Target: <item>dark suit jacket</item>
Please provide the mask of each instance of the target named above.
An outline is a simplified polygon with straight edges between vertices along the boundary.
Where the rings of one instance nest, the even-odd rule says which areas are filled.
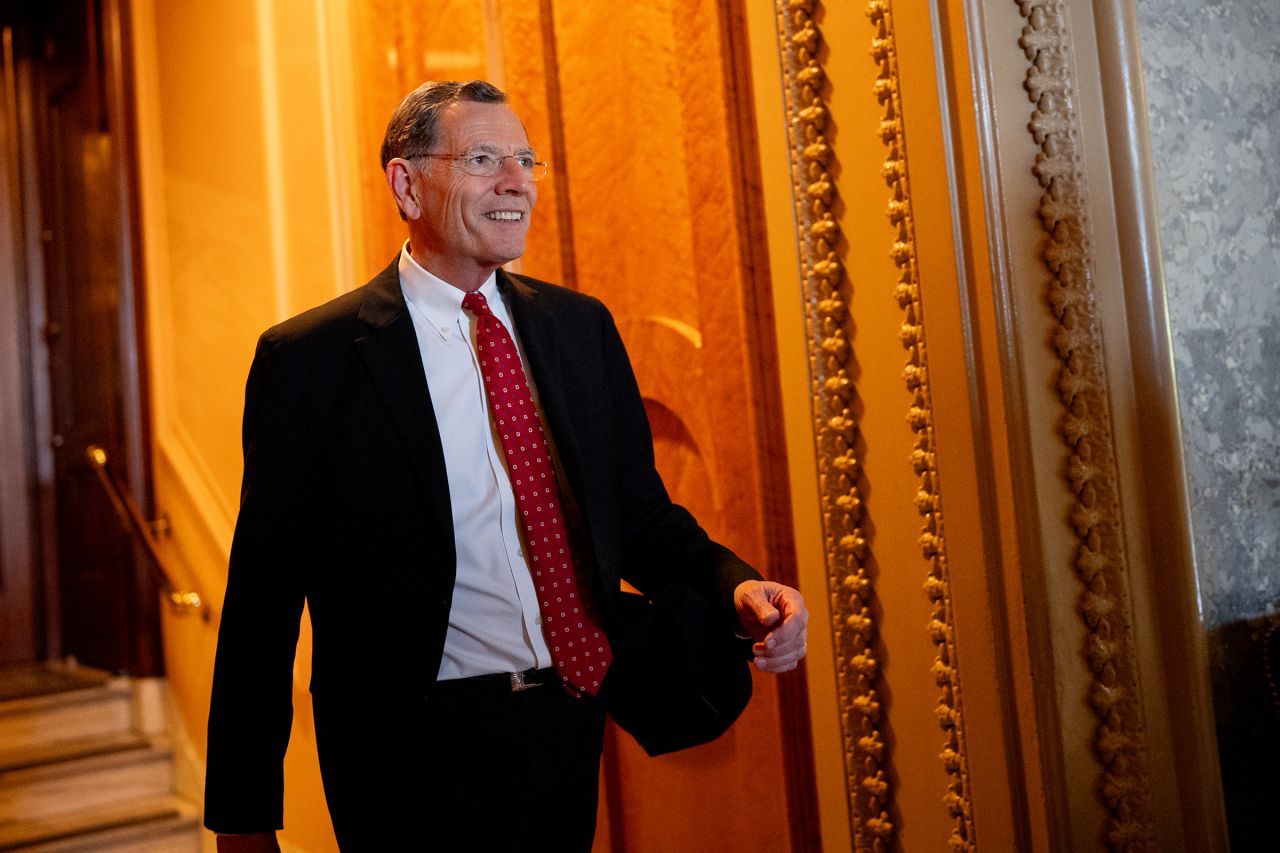
[[[386,825],[413,824],[427,801],[420,783],[430,765],[430,737],[421,724],[441,658],[455,575],[455,553],[449,491],[433,407],[449,404],[431,397],[394,263],[365,286],[275,327],[262,335],[247,384],[243,435],[245,471],[218,644],[209,728],[205,824],[220,832],[266,831],[282,825],[282,760],[291,727],[291,676],[301,610],[306,600],[313,628],[312,692],[322,773],[334,825],[375,815]],[[671,502],[654,466],[651,436],[634,375],[611,316],[598,299],[500,270],[499,286],[506,295],[568,483],[584,522],[585,556],[607,632],[619,641],[618,584],[622,577],[648,594],[675,585],[689,586],[722,603],[725,621],[732,619],[732,590],[757,573],[707,537],[687,511]]]

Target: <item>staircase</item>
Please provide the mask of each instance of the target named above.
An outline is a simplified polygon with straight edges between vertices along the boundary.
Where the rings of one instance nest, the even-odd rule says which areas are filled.
[[[174,795],[173,755],[163,735],[141,733],[136,717],[134,689],[129,680],[57,664],[45,664],[0,670],[0,850],[48,853],[75,851],[129,851],[133,853],[197,853],[201,848],[196,807]]]

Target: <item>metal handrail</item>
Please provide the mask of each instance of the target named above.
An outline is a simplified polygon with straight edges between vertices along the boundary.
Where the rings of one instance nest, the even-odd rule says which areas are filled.
[[[126,531],[142,544],[168,603],[176,613],[183,614],[198,610],[203,620],[208,621],[209,613],[200,594],[193,589],[181,590],[173,583],[172,576],[151,528],[130,492],[117,481],[108,466],[108,457],[106,451],[98,445],[89,445],[86,449],[86,457],[115,509]]]

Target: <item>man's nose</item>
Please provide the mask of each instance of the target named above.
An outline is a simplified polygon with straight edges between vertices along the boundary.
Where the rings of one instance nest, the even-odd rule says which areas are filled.
[[[514,193],[528,192],[533,183],[532,175],[520,165],[516,157],[508,156],[502,159],[497,175],[498,183],[496,188],[497,192]]]

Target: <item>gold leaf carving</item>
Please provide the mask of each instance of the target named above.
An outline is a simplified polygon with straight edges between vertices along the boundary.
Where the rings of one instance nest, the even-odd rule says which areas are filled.
[[[899,336],[909,355],[903,378],[914,398],[906,419],[917,438],[909,461],[920,480],[916,504],[924,523],[918,542],[929,569],[924,588],[934,610],[926,629],[938,652],[931,671],[941,692],[934,712],[945,737],[940,758],[950,780],[941,802],[954,823],[947,847],[957,853],[973,852],[976,842],[969,791],[957,650],[952,625],[952,606],[941,500],[934,451],[934,434],[923,311],[918,285],[915,240],[898,75],[897,59],[891,0],[871,0],[866,11],[876,31],[870,54],[879,68],[874,93],[886,112],[878,131],[889,152],[882,172],[891,191],[886,215],[897,231],[889,252],[900,273],[894,295],[906,315]]]
[[[842,236],[832,210],[838,203],[839,189],[828,169],[834,154],[824,133],[830,112],[821,92],[826,76],[818,58],[823,39],[814,17],[820,12],[817,0],[776,0],[791,148],[793,188],[809,334],[815,435],[818,451],[826,553],[850,819],[855,850],[882,853],[892,846],[895,829],[890,816],[892,791],[884,766],[887,748],[879,727],[883,710],[877,689],[881,670],[875,650],[874,585],[865,565],[867,545],[862,532],[863,508],[859,485],[861,468],[855,450],[858,434],[852,366],[852,328],[849,321],[845,270],[836,250]]]
[[[1155,848],[1149,793],[1124,560],[1101,339],[1092,283],[1088,217],[1084,203],[1087,193],[1082,169],[1065,3],[1060,0],[1016,0],[1026,22],[1019,42],[1029,62],[1024,85],[1034,106],[1028,129],[1039,148],[1033,171],[1044,191],[1038,209],[1045,236],[1042,258],[1051,275],[1046,302],[1058,326],[1052,340],[1059,362],[1056,386],[1064,412],[1058,427],[1065,446],[1063,477],[1074,501],[1067,517],[1076,536],[1075,576],[1081,587],[1076,607],[1086,632],[1081,657],[1091,676],[1086,699],[1096,718],[1091,747],[1101,764],[1095,789],[1108,814],[1101,834],[1112,851],[1147,851]]]

